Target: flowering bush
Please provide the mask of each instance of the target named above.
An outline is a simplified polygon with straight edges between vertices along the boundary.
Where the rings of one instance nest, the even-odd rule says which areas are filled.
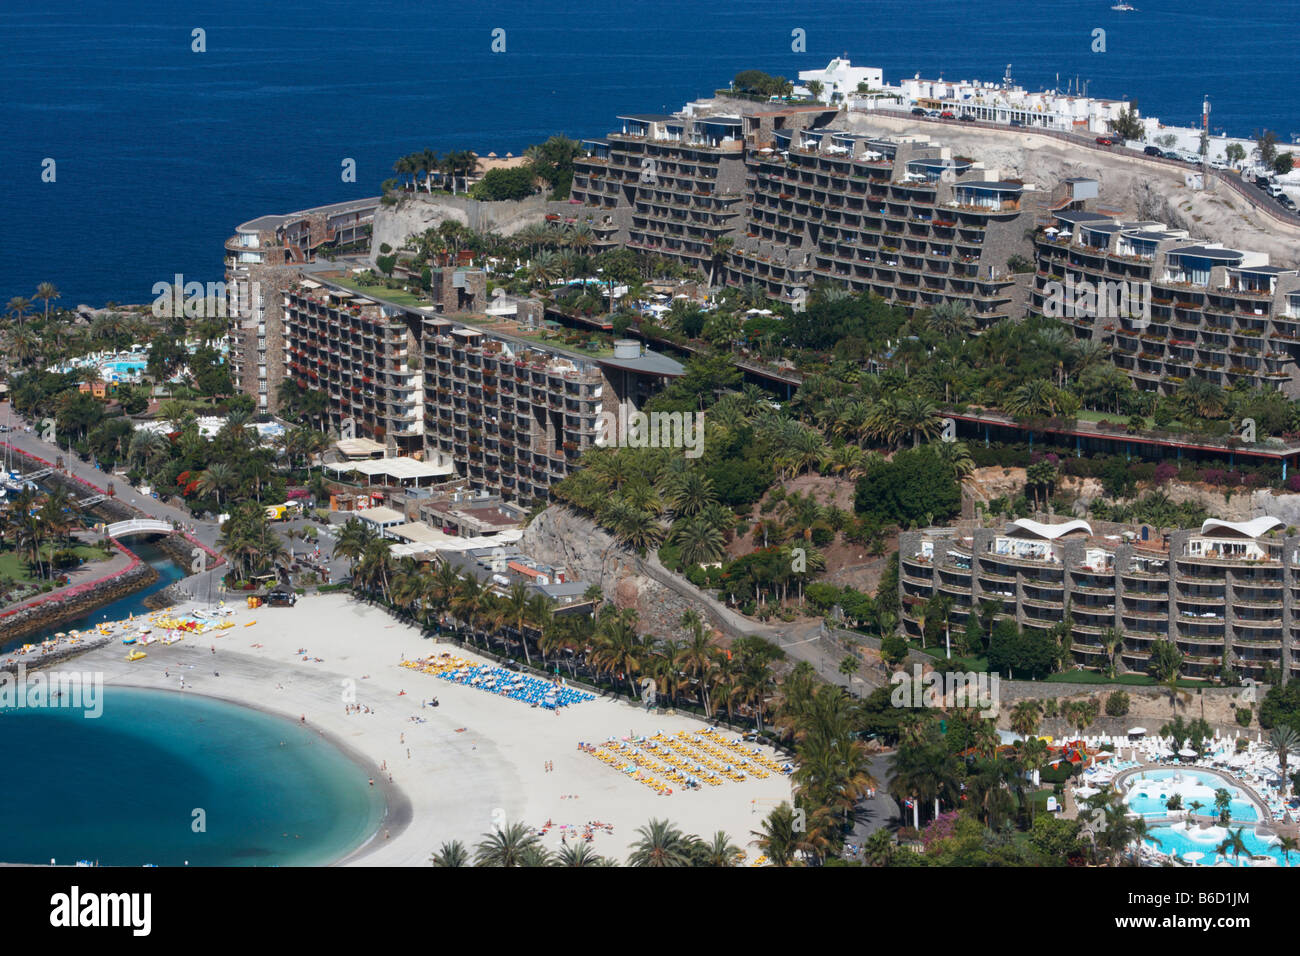
[[[959,813],[955,811],[941,814],[925,827],[921,834],[921,838],[924,846],[928,850],[935,844],[954,835],[956,823],[959,818]]]

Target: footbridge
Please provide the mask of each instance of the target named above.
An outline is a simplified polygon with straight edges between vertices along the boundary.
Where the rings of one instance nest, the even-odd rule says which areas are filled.
[[[134,534],[171,534],[176,530],[170,522],[156,519],[142,518],[134,518],[113,523],[106,526],[105,531],[110,538],[119,538]]]

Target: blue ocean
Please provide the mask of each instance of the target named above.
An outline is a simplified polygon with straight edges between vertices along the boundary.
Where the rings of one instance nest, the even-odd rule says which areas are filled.
[[[1034,90],[1087,80],[1090,95],[1133,97],[1143,112],[1180,125],[1198,123],[1203,95],[1212,97],[1211,128],[1241,135],[1272,128],[1285,144],[1300,127],[1300,92],[1290,70],[1300,0],[1244,4],[1135,0],[1136,12],[1112,12],[1110,0],[1011,2],[876,0],[736,0],[710,4],[677,0],[510,0],[456,4],[426,0],[386,0],[267,3],[250,0],[45,0],[0,8],[0,176],[5,186],[5,228],[0,231],[0,303],[48,279],[60,287],[63,305],[149,301],[153,284],[179,274],[202,281],[221,278],[223,243],[237,224],[255,216],[376,194],[397,156],[418,149],[516,152],[556,131],[583,138],[609,132],[618,113],[668,111],[724,85],[740,69],[757,68],[791,77],[840,55],[883,68],[888,81],[908,74],[998,80],[1009,63],[1014,80]],[[341,181],[343,160],[356,160],[357,183]],[[1106,51],[1093,53],[1093,30],[1106,30]],[[55,160],[55,182],[41,181],[46,159]],[[795,29],[807,36],[805,52],[791,50]],[[203,30],[205,52],[193,51],[195,29]]]

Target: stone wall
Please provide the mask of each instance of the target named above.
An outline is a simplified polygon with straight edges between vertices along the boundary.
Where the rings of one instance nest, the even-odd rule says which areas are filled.
[[[158,578],[157,571],[146,563],[137,560],[121,572],[86,586],[74,595],[53,595],[44,600],[21,607],[6,616],[0,624],[0,642],[5,642],[83,615],[100,606],[146,587]]]

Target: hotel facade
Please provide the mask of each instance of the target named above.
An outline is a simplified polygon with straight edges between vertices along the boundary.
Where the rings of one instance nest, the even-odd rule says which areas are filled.
[[[583,353],[478,327],[470,315],[432,314],[341,287],[319,275],[303,276],[283,294],[283,368],[301,387],[318,389],[328,396],[327,425],[336,434],[375,442],[389,455],[453,464],[472,490],[516,501],[544,500],[551,485],[571,472],[584,451],[599,442],[602,416],[637,409],[662,385],[685,371],[679,363],[643,348],[639,342],[622,339],[600,354]],[[448,289],[476,288],[474,270],[449,270]]]
[[[262,216],[239,225],[225,244],[225,280],[232,323],[229,339],[232,377],[238,390],[253,397],[258,412],[272,411],[276,405],[276,391],[284,378],[284,364],[279,360],[284,348],[283,292],[296,282],[302,265],[314,261],[319,253],[368,245],[378,197],[334,204],[283,215]]]
[[[720,282],[739,287],[757,282],[771,298],[798,304],[816,281],[827,280],[860,292],[872,292],[912,310],[952,300],[965,303],[981,326],[1022,313],[1021,287],[1006,267],[1011,254],[1031,252],[1023,237],[1022,216],[1034,207],[1024,199],[1034,186],[999,180],[995,172],[930,142],[881,139],[828,127],[838,111],[815,106],[755,110],[727,116],[665,115],[622,116],[622,132],[584,142],[590,154],[576,163],[571,201],[585,206],[601,250],[622,245],[678,260]]]
[[[1107,344],[1113,362],[1128,373],[1138,389],[1170,393],[1193,376],[1227,387],[1280,389],[1294,399],[1300,390],[1300,271],[1270,265],[1268,256],[1191,238],[1186,231],[1170,229],[1160,222],[1125,220],[1080,207],[1053,211],[1034,237],[1036,272],[1027,307],[1030,315],[1054,314],[1073,328],[1077,337]],[[1085,282],[1095,289],[1118,284],[1141,290],[1149,300],[1149,315],[1105,315],[1094,305],[1059,301],[1062,288],[1079,288]]]
[[[1100,638],[1109,627],[1124,635],[1115,657],[1118,671],[1146,672],[1155,641],[1171,641],[1184,655],[1185,676],[1210,676],[1226,662],[1243,675],[1262,680],[1266,664],[1289,680],[1300,665],[1300,537],[1276,518],[1260,517],[1242,523],[1208,519],[1199,530],[1179,530],[1153,537],[1149,528],[1123,528],[1095,533],[1088,522],[1077,520],[1049,525],[1022,518],[1000,530],[982,528],[914,530],[900,534],[899,587],[902,631],[919,638],[924,604],[937,594],[951,598],[950,627],[962,632],[972,611],[991,601],[1002,602],[996,618],[1011,618],[1023,629],[1047,630],[1071,617],[1070,653],[1078,665],[1104,667],[1108,656]]]

